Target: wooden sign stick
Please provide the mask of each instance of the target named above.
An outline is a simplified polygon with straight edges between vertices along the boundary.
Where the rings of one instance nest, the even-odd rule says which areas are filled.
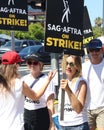
[[[61,90],[61,105],[60,116],[60,120],[63,120],[64,118],[64,105],[65,95],[65,91],[63,90]],[[63,54],[62,68],[62,78],[65,79],[66,79],[66,55]]]
[[[87,50],[85,47],[84,50],[85,55],[88,55]]]

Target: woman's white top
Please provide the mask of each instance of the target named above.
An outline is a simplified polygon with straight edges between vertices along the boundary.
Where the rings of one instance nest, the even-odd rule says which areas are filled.
[[[47,106],[47,101],[48,97],[52,94],[54,94],[55,90],[54,92],[55,89],[54,88],[53,82],[51,81],[43,95],[41,96],[39,100],[36,100],[34,101],[27,97],[26,96],[24,107],[29,110],[35,110],[41,108],[43,108]],[[40,77],[38,81],[33,85],[32,90],[34,90],[36,92],[37,91],[42,87],[46,80],[47,75],[42,75],[44,76]],[[25,76],[21,79],[29,86],[31,86],[31,85],[35,79],[29,74]]]
[[[16,79],[15,82],[15,86],[13,92],[7,93],[6,95],[0,92],[0,130],[24,130],[23,126],[24,126],[23,116],[24,104],[24,97],[22,93],[22,81],[20,79]]]
[[[66,92],[65,93],[64,109],[64,120],[60,120],[60,115],[59,117],[59,121],[60,125],[65,126],[72,126],[79,125],[83,123],[88,121],[87,116],[87,96],[86,99],[85,104],[83,109],[82,110],[79,114],[74,111],[70,103],[70,100]],[[81,77],[80,78],[79,77],[75,83],[74,83],[72,87],[70,87],[73,93],[76,94],[76,92],[78,89],[78,85],[81,80],[85,80]],[[61,91],[59,91],[59,99],[58,97],[59,101],[59,106],[58,109],[60,113],[61,101]],[[69,82],[69,86],[71,86],[71,82]]]

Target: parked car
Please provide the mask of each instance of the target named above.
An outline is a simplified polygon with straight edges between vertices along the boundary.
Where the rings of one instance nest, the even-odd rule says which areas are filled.
[[[26,57],[31,55],[32,54],[39,54],[43,60],[43,63],[46,64],[50,63],[51,61],[51,56],[49,52],[45,52],[44,46],[42,45],[37,45],[33,46],[29,46],[23,49],[19,52],[19,54],[22,60],[24,60],[24,64],[26,60]]]
[[[14,44],[15,48],[14,48],[16,52],[19,52],[24,48],[28,46],[39,45],[41,45],[41,42],[33,40],[15,40],[15,46]],[[9,41],[4,44],[6,45],[2,45],[0,48],[0,56],[1,58],[2,54],[8,51],[12,50],[11,45],[12,44],[11,41]]]
[[[22,50],[24,48],[28,46],[37,45],[41,45],[41,42],[36,41],[32,40],[15,40],[14,44],[15,48],[14,48],[16,52],[18,52]],[[11,45],[12,43],[13,42],[9,41],[7,42],[6,43],[6,44],[2,46],[1,46],[0,50],[2,50],[3,48],[3,51],[5,47],[6,48],[11,49]]]
[[[7,41],[10,41],[2,38],[0,38],[0,39],[0,46],[4,45]]]

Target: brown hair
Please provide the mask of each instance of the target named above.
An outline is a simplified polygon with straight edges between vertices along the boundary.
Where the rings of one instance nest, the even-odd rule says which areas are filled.
[[[19,78],[20,77],[19,73],[18,75],[17,64],[3,65],[2,63],[1,68],[1,72],[9,86],[12,87],[10,86],[14,86],[14,82],[15,78]]]
[[[0,92],[6,92],[10,90],[10,89],[6,81],[6,80],[2,74],[0,74]]]

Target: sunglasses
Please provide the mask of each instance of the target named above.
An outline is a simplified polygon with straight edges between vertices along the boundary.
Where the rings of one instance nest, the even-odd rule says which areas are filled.
[[[66,65],[70,65],[68,66],[73,67],[76,65],[72,62],[66,62]]]
[[[89,52],[99,52],[100,50],[100,48],[95,48],[97,49],[89,49]]]
[[[27,64],[30,65],[38,65],[39,62],[33,61],[35,62],[28,61]]]

